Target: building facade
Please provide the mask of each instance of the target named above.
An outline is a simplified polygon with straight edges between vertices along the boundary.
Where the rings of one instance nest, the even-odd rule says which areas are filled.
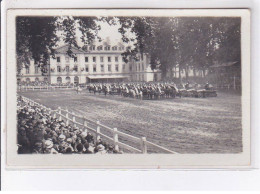
[[[101,42],[103,43],[90,45],[83,50],[75,48],[72,48],[72,52],[74,53],[74,57],[70,57],[67,55],[68,45],[64,45],[57,48],[55,58],[50,58],[48,73],[45,75],[42,74],[38,66],[37,67],[32,60],[28,68],[23,69],[18,77],[18,81],[27,83],[40,82],[44,81],[53,84],[70,84],[68,83],[80,84],[98,82],[109,82],[132,81],[157,81],[160,77],[160,72],[152,71],[150,65],[150,60],[148,55],[144,54],[142,58],[140,54],[137,56],[138,60],[130,59],[128,63],[125,63],[121,54],[127,49],[121,42],[112,45],[107,42]]]

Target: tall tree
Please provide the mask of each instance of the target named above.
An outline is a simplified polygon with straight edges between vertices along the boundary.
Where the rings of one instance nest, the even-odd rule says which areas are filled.
[[[57,46],[58,41],[62,40],[69,45],[67,53],[69,56],[73,56],[72,47],[82,48],[77,44],[77,30],[81,32],[81,41],[85,44],[83,45],[90,44],[95,38],[95,37],[99,38],[97,34],[100,29],[100,27],[97,23],[100,19],[96,17],[16,17],[16,44],[17,64],[17,68],[18,74],[22,68],[29,65],[32,58],[34,60],[36,65],[38,65],[43,73],[46,73],[50,57],[55,57],[55,49]],[[58,30],[63,32],[61,37],[58,37]]]

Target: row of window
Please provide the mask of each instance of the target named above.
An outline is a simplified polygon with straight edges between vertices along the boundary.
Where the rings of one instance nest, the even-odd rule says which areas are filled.
[[[35,72],[33,73],[38,74],[39,72],[39,67],[37,66],[35,66],[34,70],[35,68]],[[26,74],[29,74],[30,72],[30,71],[29,67],[26,67]]]
[[[107,57],[107,61],[110,62],[112,62],[112,57]],[[70,61],[70,57],[65,57],[65,61],[68,62]],[[100,57],[100,62],[104,62],[104,57],[102,57],[104,56]],[[61,62],[61,58],[59,57],[57,57],[57,62],[60,63]],[[85,62],[89,62],[89,57],[85,57]],[[92,62],[96,62],[96,57],[92,57]],[[119,61],[119,57],[115,57],[115,60],[113,61],[118,62]],[[78,60],[78,58],[76,57],[74,57],[74,62],[77,62]]]
[[[89,46],[89,50],[96,50],[96,47],[98,51],[100,51],[104,49],[104,50],[109,51],[110,51],[111,47],[112,46],[103,46],[105,47],[101,46],[97,46],[97,47],[95,45]],[[120,47],[114,46],[112,48],[113,51],[117,51],[117,50],[121,51],[124,50],[124,46]]]
[[[39,67],[37,66],[35,66],[35,72],[36,74],[39,73]],[[57,72],[61,72],[62,71],[61,66],[57,66]],[[66,72],[70,72],[70,67],[68,66],[66,66],[65,69]],[[73,71],[78,72],[78,66],[74,66]],[[136,71],[140,70],[141,67],[139,63],[138,67],[136,64]],[[119,66],[117,65],[115,65],[115,71],[118,72],[119,70]],[[108,67],[107,71],[111,72],[112,71],[111,69],[111,65],[106,66]],[[105,65],[101,64],[101,72],[104,72],[104,66]],[[30,70],[27,66],[26,70],[26,74],[29,74],[30,72]],[[93,72],[96,72],[96,65],[93,65]],[[85,71],[88,72],[89,72],[89,69],[87,65],[86,64]],[[131,71],[132,71],[132,67],[130,64],[129,69]],[[123,70],[125,70],[125,64],[123,64]],[[144,64],[142,64],[142,69],[144,69]]]
[[[112,65],[109,64],[107,67],[107,71],[110,72],[112,71]],[[82,68],[82,71],[89,72],[89,68],[87,64],[83,70]],[[64,70],[63,68],[63,71],[70,72],[70,67],[68,66],[66,66]],[[100,65],[101,72],[104,72],[105,70],[103,63],[102,65]],[[57,66],[57,72],[62,72],[62,70],[61,66]],[[93,65],[93,72],[97,72],[97,68],[96,65]],[[72,70],[76,72],[78,72],[78,66],[74,66],[74,68]],[[119,70],[119,65],[115,65],[115,71],[118,72]],[[123,69],[124,71],[125,69],[125,65],[124,63],[122,67]]]

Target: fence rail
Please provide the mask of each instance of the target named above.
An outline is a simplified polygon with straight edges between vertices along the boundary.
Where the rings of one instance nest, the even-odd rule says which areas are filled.
[[[43,86],[18,86],[18,91],[27,91],[31,90],[29,91],[33,90],[31,91],[37,90],[35,91],[48,90],[64,89],[73,89],[76,87],[73,85],[62,86],[56,85],[58,86],[49,85],[45,85]]]
[[[90,131],[90,132],[94,134],[96,141],[100,139],[101,138],[103,138],[109,141],[114,145],[116,150],[119,150],[119,147],[135,153],[141,153],[146,154],[148,151],[148,146],[151,148],[155,148],[162,151],[166,152],[167,153],[176,154],[178,153],[173,151],[151,142],[146,140],[146,137],[143,137],[139,138],[123,132],[117,130],[117,128],[112,128],[100,123],[100,121],[95,121],[82,116],[78,115],[73,112],[69,112],[69,110],[67,109],[63,109],[59,107],[57,110],[53,110],[24,96],[21,96],[22,100],[26,103],[33,106],[36,105],[40,107],[49,113],[52,117],[56,118],[60,121],[63,120],[67,125],[71,124],[76,127],[76,126],[82,129],[86,132]],[[136,144],[130,145],[126,144],[126,143],[119,141],[119,137],[123,138],[122,137],[127,139],[128,141],[137,143],[140,146],[137,148]],[[105,130],[111,135],[105,134]]]

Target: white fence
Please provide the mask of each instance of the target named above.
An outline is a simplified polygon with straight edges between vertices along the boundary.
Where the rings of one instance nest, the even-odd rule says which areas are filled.
[[[62,86],[56,85],[58,86],[50,85],[45,85],[43,86],[18,86],[18,91],[26,91],[31,90],[35,91],[34,90],[38,91],[45,90],[49,90],[64,89],[73,89],[76,87],[73,85],[63,85],[65,86],[61,85]]]
[[[119,147],[127,150],[134,153],[141,153],[146,154],[150,148],[152,150],[156,149],[160,152],[167,153],[176,154],[178,153],[168,149],[146,140],[146,137],[139,138],[120,131],[115,128],[111,128],[103,124],[98,121],[94,121],[82,116],[78,115],[77,116],[74,112],[70,112],[66,109],[61,109],[60,107],[56,110],[52,110],[48,108],[43,105],[21,95],[23,101],[30,105],[35,105],[49,112],[50,115],[55,118],[58,118],[59,121],[63,120],[67,125],[71,124],[80,128],[87,132],[92,132],[97,140],[102,138],[107,140],[114,145],[116,150],[119,150]],[[131,142],[132,146],[119,140],[123,138],[126,142]]]

